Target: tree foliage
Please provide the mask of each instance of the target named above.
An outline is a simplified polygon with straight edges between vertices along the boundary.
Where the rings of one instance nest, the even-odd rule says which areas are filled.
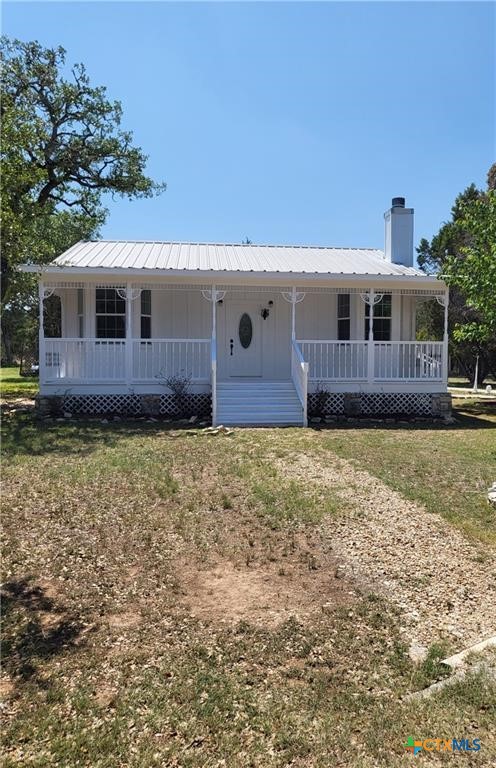
[[[1,91],[2,145],[2,304],[4,308],[4,324],[9,322],[9,309],[24,294],[27,305],[34,281],[16,271],[16,267],[24,261],[44,265],[78,240],[95,236],[108,214],[102,202],[105,193],[117,194],[128,198],[149,197],[162,191],[165,186],[156,183],[145,174],[146,157],[141,149],[133,145],[132,133],[121,129],[122,109],[119,102],[108,100],[105,87],[92,87],[83,64],[76,64],[66,73],[66,51],[62,47],[48,49],[35,42],[23,42],[2,37],[0,48],[0,58],[3,70]]]
[[[457,339],[461,341],[465,340],[483,343],[487,341],[496,339],[496,191],[490,190],[465,206],[457,226],[463,233],[465,240],[458,253],[449,254],[444,266],[444,277],[448,284],[457,287],[465,297],[467,305],[478,314],[477,320],[463,324],[457,324],[454,331]]]
[[[490,373],[496,374],[496,196],[493,186],[496,177],[496,164],[488,172],[488,190],[480,190],[473,184],[457,196],[451,211],[451,219],[443,225],[431,241],[422,239],[417,250],[419,266],[426,272],[439,274],[450,286],[449,324],[451,339],[451,353],[467,376],[471,378],[474,374],[475,360],[479,355],[479,384]],[[442,332],[442,315],[435,306],[423,309],[422,322],[429,330],[436,327],[438,334]]]

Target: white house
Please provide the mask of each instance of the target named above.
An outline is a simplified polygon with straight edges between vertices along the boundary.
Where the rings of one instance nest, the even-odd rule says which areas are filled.
[[[40,320],[46,298],[53,295],[60,297],[61,312],[60,335],[48,339],[40,322],[40,395],[46,406],[49,398],[75,413],[133,412],[170,414],[177,402],[162,380],[173,375],[190,379],[188,406],[192,413],[212,413],[213,424],[307,424],[308,413],[370,415],[405,414],[444,415],[449,409],[447,390],[447,287],[439,280],[413,268],[413,209],[406,208],[404,198],[395,198],[385,216],[385,252],[376,249],[230,244],[106,241],[78,242],[44,269],[28,264],[22,269],[39,273]],[[445,330],[443,340],[416,341],[416,311],[420,301],[435,300],[445,307]]]

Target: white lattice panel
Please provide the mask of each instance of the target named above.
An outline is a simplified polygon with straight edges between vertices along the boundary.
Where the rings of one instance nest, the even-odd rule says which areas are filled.
[[[321,414],[320,412],[319,415],[323,416],[327,415],[344,414],[344,394],[340,393],[329,393]],[[308,395],[308,409],[309,413],[316,412],[317,406],[318,408],[319,397],[318,393],[312,393]]]
[[[174,416],[178,415],[178,410],[183,410],[182,416],[186,416],[211,417],[212,406],[211,403],[211,395],[206,393],[199,393],[186,396],[183,407],[179,408],[174,395],[170,394],[165,394],[160,396],[160,415],[167,416]]]
[[[432,408],[431,403],[432,395],[424,393],[361,393],[361,415],[395,415],[399,414],[406,415],[431,415]]]
[[[119,414],[137,415],[141,413],[141,398],[137,395],[101,394],[90,394],[88,395],[69,395],[64,401],[64,410],[68,411],[74,414],[102,415]]]

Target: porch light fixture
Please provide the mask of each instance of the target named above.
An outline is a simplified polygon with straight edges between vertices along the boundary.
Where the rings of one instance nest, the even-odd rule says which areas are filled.
[[[261,311],[261,315],[264,320],[269,316],[270,312],[268,308],[263,308]]]

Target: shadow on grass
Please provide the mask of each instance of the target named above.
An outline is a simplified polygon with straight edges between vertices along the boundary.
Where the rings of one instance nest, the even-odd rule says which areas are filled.
[[[169,431],[202,429],[198,425],[161,421],[149,421],[145,418],[120,418],[116,420],[100,418],[85,419],[81,417],[70,420],[58,419],[39,420],[32,409],[22,408],[9,413],[6,407],[2,427],[2,451],[4,459],[15,456],[38,455],[73,455],[84,456],[103,447],[114,447],[122,440],[134,435],[163,434]],[[471,402],[458,405],[453,409],[454,423],[445,423],[441,420],[414,421],[407,418],[388,423],[381,417],[330,422],[310,423],[310,428],[317,430],[365,430],[378,429],[420,431],[431,430],[456,431],[468,429],[496,429],[496,403]]]
[[[339,429],[344,430],[357,429],[364,430],[377,429],[418,431],[433,430],[450,432],[467,429],[496,429],[496,403],[479,403],[465,404],[453,408],[453,418],[456,420],[452,423],[445,422],[441,419],[431,419],[427,417],[421,421],[409,416],[395,416],[395,421],[388,421],[393,417],[381,415],[358,418],[351,418],[345,421],[335,421],[328,423],[322,422],[314,424],[310,422],[309,427],[318,430],[326,430]]]
[[[2,423],[2,453],[4,460],[15,456],[70,455],[84,456],[103,447],[114,447],[122,440],[134,435],[161,434],[172,430],[201,429],[195,425],[161,421],[149,421],[145,418],[126,419],[122,417],[116,420],[101,418],[84,419],[83,417],[66,420],[49,419],[41,420],[37,418],[33,409],[23,409],[7,414]]]
[[[3,667],[16,682],[37,681],[38,664],[67,650],[73,648],[83,629],[83,625],[76,616],[70,614],[52,598],[47,596],[45,588],[32,584],[28,578],[5,583],[2,588],[1,596],[2,602],[2,655]]]

